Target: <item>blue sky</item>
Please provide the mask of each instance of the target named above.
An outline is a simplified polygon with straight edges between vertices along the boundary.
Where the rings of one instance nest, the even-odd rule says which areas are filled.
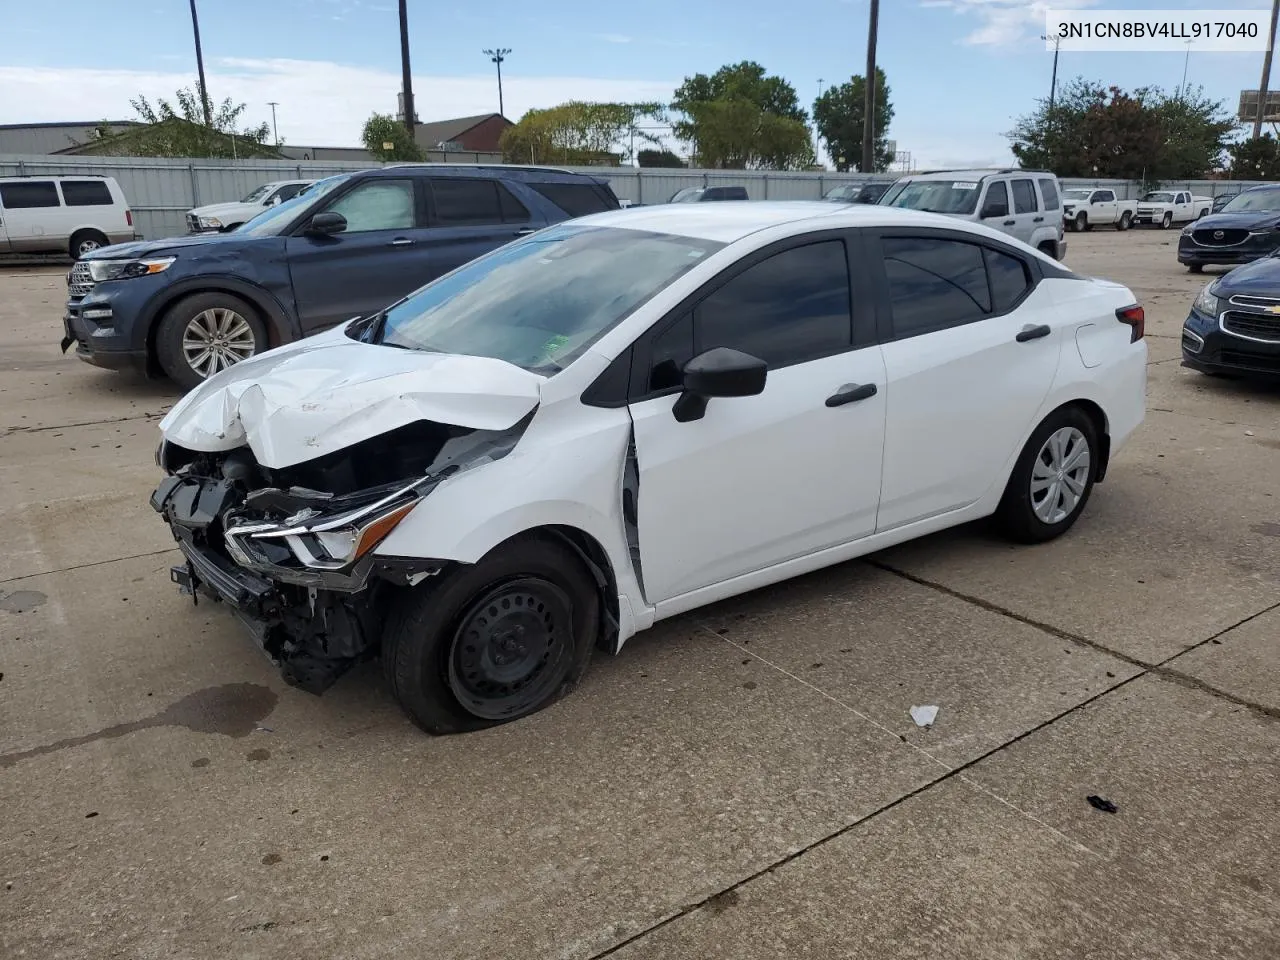
[[[536,3],[496,0],[459,8],[410,0],[410,24],[418,114],[424,121],[497,109],[496,82],[481,48],[503,46],[514,49],[503,67],[507,115],[569,99],[666,99],[684,76],[751,58],[790,81],[809,108],[822,78],[829,84],[864,70],[867,0],[720,0],[654,0],[626,5],[570,0]],[[198,0],[210,94],[249,103],[248,118],[269,119],[268,101],[279,101],[280,134],[294,144],[355,145],[362,121],[374,110],[393,112],[399,84],[398,18],[393,0]],[[1002,162],[1010,158],[1003,133],[1049,89],[1052,56],[1041,41],[1044,5],[1033,0],[882,0],[877,58],[887,73],[897,114],[890,134],[924,166]],[[101,0],[62,0],[56,5],[6,4],[4,58],[0,68],[0,123],[131,117],[130,95],[166,95],[195,77],[187,0],[141,0],[103,17]],[[1174,89],[1182,79],[1182,53],[1062,53],[1059,83],[1078,74],[1128,88],[1150,83]],[[1188,80],[1234,108],[1240,89],[1257,87],[1262,54],[1191,53]],[[1053,7],[1241,9],[1270,6],[1265,0],[1106,0],[1056,0]]]

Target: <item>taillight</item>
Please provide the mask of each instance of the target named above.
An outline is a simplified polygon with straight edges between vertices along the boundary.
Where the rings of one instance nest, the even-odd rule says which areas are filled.
[[[1145,331],[1145,315],[1144,308],[1140,305],[1134,305],[1125,308],[1117,309],[1115,313],[1118,320],[1131,327],[1131,343],[1143,338]]]
[[[133,219],[131,210],[126,209],[125,213],[126,217],[127,226],[133,227]]]

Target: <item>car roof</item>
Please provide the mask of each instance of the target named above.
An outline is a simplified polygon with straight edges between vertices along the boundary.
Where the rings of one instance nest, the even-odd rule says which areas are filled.
[[[594,214],[574,220],[574,224],[631,229],[709,240],[729,244],[762,230],[789,224],[811,223],[811,230],[864,226],[914,226],[964,230],[1007,239],[1006,235],[984,228],[980,231],[965,222],[942,215],[876,205],[854,205],[832,204],[819,201],[726,201],[710,204],[663,204]]]
[[[524,181],[557,182],[606,183],[606,179],[560,168],[520,165],[441,163],[397,163],[364,171],[362,175],[377,176],[403,176],[406,171],[428,173],[432,176],[486,177]]]
[[[990,176],[1003,175],[1015,175],[1052,177],[1057,176],[1050,171],[1034,169],[1004,168],[969,168],[964,169],[940,170],[909,174],[901,178],[908,181],[929,180],[980,180]]]

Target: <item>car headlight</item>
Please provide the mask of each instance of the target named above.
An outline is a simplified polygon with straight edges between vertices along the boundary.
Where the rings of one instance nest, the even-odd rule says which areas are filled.
[[[270,562],[263,548],[272,543],[285,546],[303,566],[317,570],[342,570],[357,562],[388,536],[419,502],[423,492],[416,483],[374,503],[335,515],[328,515],[307,511],[289,518],[284,524],[231,525],[225,532],[225,544],[232,555],[242,566],[257,567]]]
[[[218,217],[212,216],[199,216],[198,221],[201,228],[208,228],[221,229],[223,225],[222,221]]]
[[[1214,284],[1211,283],[1205,286],[1191,305],[1194,310],[1212,318],[1216,319],[1222,307],[1222,299],[1210,292]]]
[[[1193,233],[1195,228],[1195,223],[1188,225],[1182,229],[1181,234],[1183,236],[1189,236]]]
[[[162,272],[168,269],[177,257],[168,257],[131,260],[88,260],[91,278],[95,282],[132,278]]]

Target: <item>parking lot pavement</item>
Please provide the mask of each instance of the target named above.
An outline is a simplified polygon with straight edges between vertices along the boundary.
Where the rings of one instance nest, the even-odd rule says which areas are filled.
[[[1188,302],[1204,281],[1176,266],[1170,231],[1099,232],[1071,237],[1070,266],[1129,283],[1148,306],[1150,416],[1067,538],[1039,548],[1010,548],[975,524],[662,623],[613,658],[598,658],[575,696],[531,719],[475,735],[431,740],[408,724],[383,689],[376,663],[353,673],[321,699],[287,688],[222,609],[181,599],[167,579],[172,543],[145,501],[154,481],[155,420],[176,396],[169,386],[93,369],[57,352],[62,271],[0,268],[0,515],[8,534],[0,574],[0,957],[261,957],[634,958],[827,956],[989,958],[1264,958],[1280,953],[1280,892],[1271,863],[1276,845],[1280,690],[1280,391],[1210,380],[1179,368],[1176,336]],[[933,728],[915,727],[911,706],[939,706]],[[1115,815],[1088,806],[1090,793],[1114,800]]]

